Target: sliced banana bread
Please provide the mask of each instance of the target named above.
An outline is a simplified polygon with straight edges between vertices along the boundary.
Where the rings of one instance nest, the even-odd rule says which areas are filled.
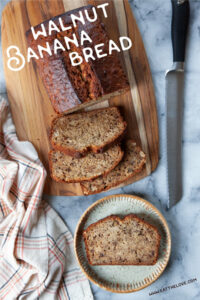
[[[109,189],[116,186],[132,177],[137,173],[141,171],[146,161],[145,154],[141,151],[140,147],[136,146],[136,143],[130,140],[129,139],[126,143],[125,148],[125,152],[124,156],[122,160],[110,173],[105,176],[101,176],[91,181],[86,181],[82,183],[81,184],[82,189],[84,194],[87,195],[99,193],[101,192]]]
[[[76,182],[80,182],[86,180],[90,180],[99,176],[104,175],[111,171],[121,160],[123,156],[123,152],[119,146],[115,145],[106,151],[102,153],[94,154],[96,153],[90,153],[86,156],[81,158],[75,158],[64,153],[59,151],[50,151],[49,155],[49,159],[50,169],[51,175],[54,180],[59,182],[62,181],[70,183]]]
[[[151,265],[155,264],[158,258],[160,242],[161,238],[158,229],[132,214],[130,214],[121,219],[117,216],[109,216],[89,226],[83,233],[88,260],[91,265]]]
[[[108,107],[110,108],[105,108],[87,112],[83,112],[65,116],[62,116],[55,119],[52,124],[51,134],[50,138],[53,148],[64,152],[69,155],[77,157],[84,156],[87,152],[91,151],[95,153],[100,152],[105,149],[112,144],[115,143],[121,139],[125,131],[127,125],[124,121],[117,107]]]

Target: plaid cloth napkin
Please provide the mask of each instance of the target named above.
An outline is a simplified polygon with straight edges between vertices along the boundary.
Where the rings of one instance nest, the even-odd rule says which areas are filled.
[[[73,247],[73,239],[71,234],[63,222],[53,209],[41,199],[46,173],[31,142],[20,142],[17,137],[7,102],[0,97],[0,299],[26,299],[30,300],[35,299],[57,299],[88,300],[93,299],[88,281],[79,268],[75,259]]]

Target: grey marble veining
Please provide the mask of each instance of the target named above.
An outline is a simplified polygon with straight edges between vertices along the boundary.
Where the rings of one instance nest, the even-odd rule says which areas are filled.
[[[165,210],[167,198],[166,177],[166,147],[165,124],[165,82],[164,78],[165,72],[172,65],[171,32],[171,0],[129,0],[137,21],[144,42],[152,73],[155,89],[159,122],[160,138],[160,159],[158,167],[152,175],[134,184],[109,192],[98,195],[86,197],[45,197],[61,216],[73,233],[79,219],[82,214],[92,203],[106,195],[112,194],[123,193],[136,194],[145,198],[156,206],[165,216],[169,224],[172,235],[172,254],[167,268],[163,274],[155,283],[143,290],[136,293],[128,294],[115,294],[104,291],[92,284],[95,300],[141,300],[152,299],[167,300],[171,299],[180,300],[200,299],[200,261],[199,257],[200,249],[200,88],[200,1],[190,0],[191,8],[191,18],[187,51],[185,85],[184,122],[183,148],[184,156],[184,195],[182,200],[174,207],[169,212]],[[194,282],[150,297],[148,293],[194,278],[198,280]],[[5,92],[5,84],[3,78],[2,63],[0,60],[0,92]],[[0,0],[0,10],[8,1],[4,0]]]

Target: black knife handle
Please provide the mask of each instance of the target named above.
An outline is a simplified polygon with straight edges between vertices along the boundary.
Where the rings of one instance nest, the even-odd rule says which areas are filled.
[[[172,36],[173,56],[173,61],[176,62],[184,62],[185,60],[185,53],[186,43],[187,31],[189,22],[190,10],[190,5],[188,0],[172,0]]]

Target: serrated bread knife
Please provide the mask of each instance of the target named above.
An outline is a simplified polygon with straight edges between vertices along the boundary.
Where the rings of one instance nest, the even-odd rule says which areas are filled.
[[[189,22],[190,9],[189,0],[172,0],[172,37],[173,59],[173,65],[171,69],[166,72],[166,115],[167,153],[168,187],[169,195],[168,204],[168,208],[172,207],[175,204],[182,198],[182,123],[184,91],[184,70],[185,52],[187,31]]]

